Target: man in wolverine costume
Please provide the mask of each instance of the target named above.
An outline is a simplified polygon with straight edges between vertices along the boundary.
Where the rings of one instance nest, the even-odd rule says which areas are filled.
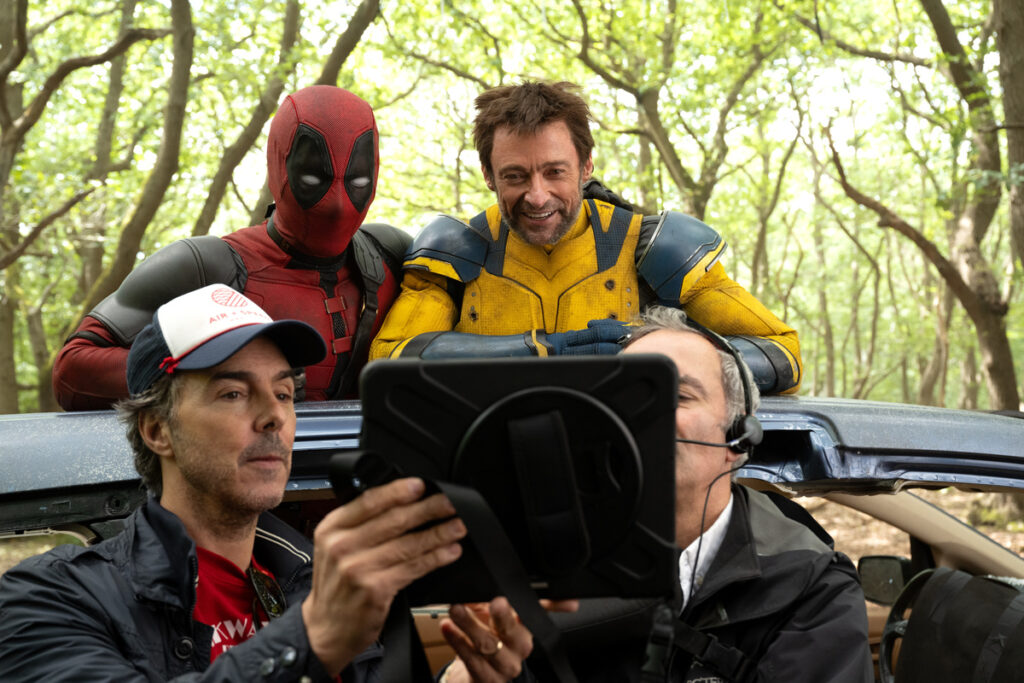
[[[477,98],[474,138],[487,186],[496,193],[497,203],[467,223],[442,215],[423,228],[405,259],[401,293],[371,347],[371,358],[419,356],[423,358],[570,355],[617,352],[627,323],[653,302],[683,308],[690,318],[727,338],[743,355],[762,393],[795,393],[802,377],[797,333],[727,275],[719,260],[726,244],[716,231],[695,218],[671,210],[655,216],[642,216],[594,180],[589,108],[570,83],[527,83],[488,90]]]
[[[194,289],[220,281],[243,293],[276,319],[297,318],[312,325],[328,343],[327,359],[307,368],[306,398],[313,400],[354,397],[358,373],[367,360],[368,348],[398,290],[397,271],[411,239],[404,232],[383,224],[362,224],[375,193],[378,170],[378,135],[372,108],[356,95],[334,86],[312,86],[287,96],[273,120],[268,137],[268,182],[276,206],[266,222],[224,236],[191,237],[168,245],[142,262],[113,293],[92,310],[57,355],[53,379],[58,402],[67,410],[101,409],[126,396],[125,365],[130,344],[161,304]]]

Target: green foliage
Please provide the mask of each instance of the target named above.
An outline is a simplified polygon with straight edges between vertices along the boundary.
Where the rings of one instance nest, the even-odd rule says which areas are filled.
[[[381,134],[381,177],[369,220],[392,222],[414,233],[438,211],[469,218],[494,200],[483,183],[471,137],[474,97],[486,87],[535,78],[579,82],[595,114],[596,176],[650,210],[685,207],[704,188],[709,196],[704,218],[730,242],[726,268],[741,284],[751,283],[761,221],[767,238],[757,286],[760,299],[800,330],[807,372],[803,392],[820,392],[833,381],[836,393],[886,400],[915,400],[939,330],[948,340],[948,358],[935,400],[950,406],[959,403],[962,361],[979,345],[970,321],[956,305],[948,321],[941,316],[944,288],[934,269],[904,237],[878,225],[878,216],[847,199],[831,161],[829,134],[852,184],[890,208],[948,255],[951,226],[980,186],[1020,183],[1020,168],[998,172],[970,170],[974,148],[967,105],[944,72],[950,65],[918,0],[854,3],[642,0],[504,3],[493,0],[382,0],[379,15],[343,67],[339,81],[375,107]],[[138,42],[124,54],[125,72],[111,148],[112,163],[127,162],[98,181],[91,180],[102,107],[110,83],[111,63],[77,70],[64,80],[18,152],[2,198],[4,217],[22,236],[74,194],[95,185],[91,195],[53,223],[0,281],[25,309],[41,305],[50,353],[57,351],[86,291],[90,247],[109,263],[122,227],[135,207],[160,146],[171,64],[171,37]],[[244,127],[271,75],[284,75],[287,91],[313,83],[357,7],[355,0],[301,4],[301,38],[287,56],[279,54],[286,4],[269,0],[213,0],[192,4],[195,51],[179,171],[142,243],[142,256],[190,232],[223,153]],[[120,33],[120,3],[113,0],[30,1],[31,52],[12,75],[27,104],[63,60],[104,50]],[[979,89],[989,95],[999,121],[998,55],[987,25],[990,3],[971,0],[946,4],[969,63],[980,66]],[[1005,197],[981,249],[1010,305],[1006,326],[1017,358],[1024,349],[1020,309],[1021,275],[1012,257]],[[211,232],[220,235],[248,224],[266,175],[262,136],[235,171]],[[658,113],[673,152],[697,188],[682,187],[672,176],[666,156],[655,148],[637,97],[644,92],[658,92]],[[30,387],[38,373],[24,319],[16,323],[18,384]],[[138,4],[134,26],[169,28],[168,2]],[[37,407],[35,391],[20,391],[22,410]],[[837,365],[826,378],[827,329]],[[866,51],[901,57],[892,61],[863,56]]]

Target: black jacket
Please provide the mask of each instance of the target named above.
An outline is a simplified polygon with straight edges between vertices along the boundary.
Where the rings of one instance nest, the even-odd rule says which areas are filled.
[[[151,499],[128,519],[124,532],[93,547],[62,546],[21,563],[0,578],[0,681],[11,683],[17,681],[162,681],[171,679],[194,681],[297,681],[305,675],[312,681],[332,681],[310,648],[301,615],[301,602],[310,590],[312,578],[312,548],[305,538],[269,513],[260,516],[254,552],[258,562],[276,575],[287,598],[288,610],[247,641],[224,652],[211,666],[209,659],[213,628],[192,621],[197,575],[196,549],[178,518]],[[345,682],[371,680],[382,650],[377,646],[366,651],[343,673]]]
[[[854,568],[848,558],[829,547],[808,526],[788,518],[767,495],[734,484],[734,509],[723,543],[699,589],[678,619],[706,635],[713,635],[720,645],[737,648],[752,663],[739,679],[721,674],[677,647],[673,648],[669,680],[692,682],[743,681],[801,683],[869,683],[873,680],[864,597]],[[582,682],[639,680],[652,620],[652,601],[600,601],[564,618],[562,624],[574,666]],[[677,601],[671,614],[679,614]]]

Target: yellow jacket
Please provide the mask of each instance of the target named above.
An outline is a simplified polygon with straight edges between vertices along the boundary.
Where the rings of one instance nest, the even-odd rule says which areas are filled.
[[[575,225],[554,246],[529,245],[507,227],[496,204],[467,224],[445,215],[438,218],[423,230],[405,258],[402,291],[371,346],[370,359],[421,354],[438,333],[452,331],[493,338],[459,337],[480,342],[477,348],[468,348],[463,340],[463,355],[513,355],[492,345],[496,336],[517,335],[533,330],[554,333],[586,328],[590,320],[611,318],[629,322],[644,306],[654,302],[682,307],[689,317],[720,334],[728,336],[747,361],[761,390],[767,393],[796,392],[802,373],[797,333],[729,277],[718,261],[726,245],[713,228],[675,211],[648,218],[600,201],[586,200]]]

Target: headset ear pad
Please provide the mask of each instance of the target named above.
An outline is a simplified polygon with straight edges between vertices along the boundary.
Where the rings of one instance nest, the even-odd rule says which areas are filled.
[[[730,448],[734,451],[739,453],[748,452],[762,442],[763,436],[763,428],[757,417],[753,415],[745,415],[734,422],[730,427],[726,436],[726,441],[738,440],[737,444]]]

